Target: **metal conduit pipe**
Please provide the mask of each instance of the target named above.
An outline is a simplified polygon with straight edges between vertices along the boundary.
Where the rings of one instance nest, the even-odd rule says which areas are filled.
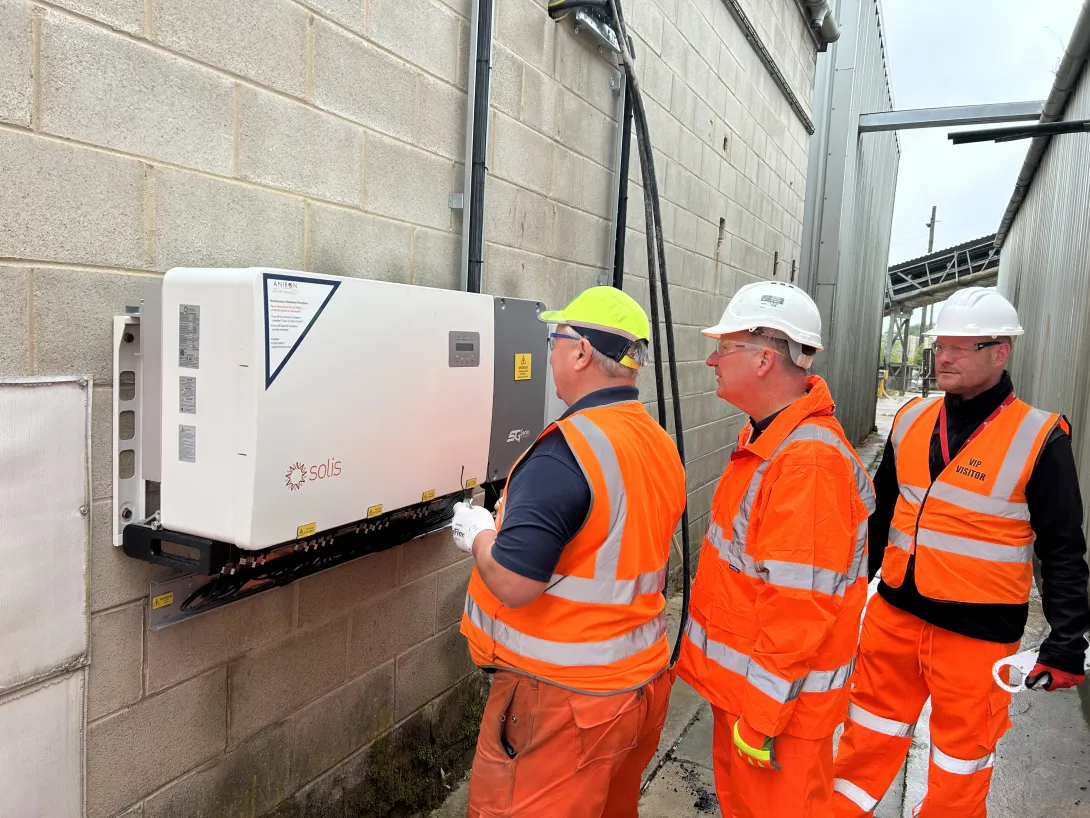
[[[810,17],[810,28],[819,34],[826,43],[836,42],[840,36],[840,30],[828,0],[802,0],[803,5],[805,6]]]
[[[1039,122],[1043,124],[1059,121],[1090,57],[1090,0],[1084,3]],[[1014,193],[1002,218],[995,240],[995,247],[1001,248],[1012,224],[1023,203],[1046,151],[1054,135],[1046,134],[1033,139],[1016,182]]]

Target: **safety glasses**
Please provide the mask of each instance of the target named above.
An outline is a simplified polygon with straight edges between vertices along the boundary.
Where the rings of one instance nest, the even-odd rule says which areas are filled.
[[[728,355],[739,349],[748,349],[760,351],[769,351],[775,354],[783,354],[780,350],[770,347],[758,344],[754,344],[734,341],[720,340],[717,344],[714,351],[721,357]]]
[[[556,339],[564,339],[576,341],[580,341],[581,339],[569,334],[553,332],[549,337],[549,349],[551,350],[555,349]]]
[[[985,348],[998,345],[1004,342],[996,340],[975,343],[969,346],[963,346],[947,345],[935,342],[934,346],[934,350],[936,357],[943,354],[948,355],[951,359],[958,360],[966,357]]]

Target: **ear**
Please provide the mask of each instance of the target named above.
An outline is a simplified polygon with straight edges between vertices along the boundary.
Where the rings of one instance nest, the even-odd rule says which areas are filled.
[[[772,349],[767,349],[759,353],[759,359],[758,368],[756,373],[758,378],[763,378],[768,376],[771,372],[775,364],[776,353]]]
[[[997,365],[1003,365],[1008,361],[1012,348],[1010,344],[1006,343],[1003,343],[995,347],[995,356],[994,360]]]
[[[590,343],[585,338],[580,340],[576,347],[577,352],[574,359],[573,368],[577,371],[581,371],[590,366],[592,358],[591,354]]]

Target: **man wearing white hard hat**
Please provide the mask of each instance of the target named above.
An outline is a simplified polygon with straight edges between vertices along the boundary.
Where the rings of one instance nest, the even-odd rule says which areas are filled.
[[[867,594],[866,565],[867,521],[875,503],[871,481],[835,417],[832,397],[823,379],[807,374],[815,353],[822,349],[820,311],[803,290],[787,283],[759,282],[740,288],[717,325],[702,331],[717,344],[705,362],[716,371],[718,396],[749,415],[713,499],[710,526],[704,539],[678,671],[712,706],[714,718],[713,756],[716,787],[724,817],[832,816],[833,732],[845,718],[860,621]]]
[[[1066,418],[1034,408],[1016,398],[1006,367],[1014,337],[1024,334],[1014,307],[996,291],[974,287],[956,292],[944,305],[934,331],[938,387],[946,396],[909,401],[896,416],[875,481],[877,508],[870,521],[870,577],[882,569],[878,592],[866,611],[848,722],[839,746],[835,780],[837,818],[871,815],[902,765],[922,706],[931,697],[931,749],[927,794],[913,814],[926,818],[984,818],[997,741],[1009,728],[1010,693],[993,683],[992,664],[1018,651],[1026,623],[1033,577],[1032,554],[1041,560],[1043,608],[1052,629],[1025,683],[1047,690],[1070,687],[1084,680],[1085,633],[1090,626],[1081,498]]]

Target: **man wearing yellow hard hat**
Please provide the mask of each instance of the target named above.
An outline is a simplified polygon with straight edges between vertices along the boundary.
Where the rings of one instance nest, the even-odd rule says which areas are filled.
[[[452,526],[456,544],[476,560],[461,626],[475,664],[495,674],[480,730],[470,783],[469,816],[597,816],[636,818],[641,774],[655,752],[666,713],[671,684],[663,591],[672,536],[685,506],[685,476],[675,444],[640,404],[635,375],[648,358],[649,320],[639,304],[616,288],[596,286],[583,292],[563,310],[542,313],[541,321],[557,325],[550,337],[550,360],[558,396],[570,408],[547,428],[510,471],[498,520],[482,507],[457,504]]]

